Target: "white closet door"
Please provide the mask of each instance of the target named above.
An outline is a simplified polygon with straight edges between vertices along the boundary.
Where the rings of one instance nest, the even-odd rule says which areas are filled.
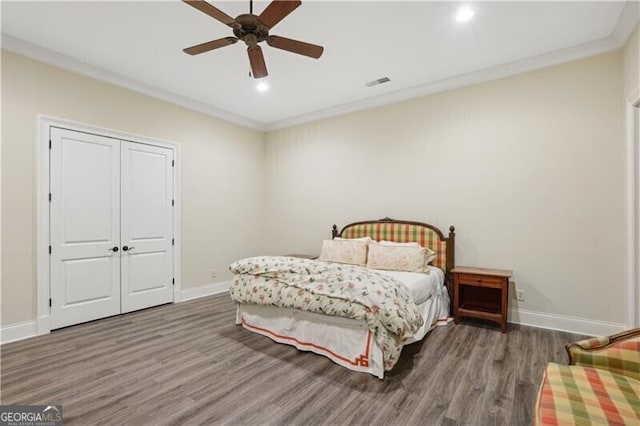
[[[50,205],[51,241],[51,317],[53,329],[100,318],[120,313],[120,253],[118,249],[120,237],[120,141],[109,138],[61,129],[52,128],[50,134],[51,142],[51,200]]]
[[[122,312],[128,312],[173,301],[173,248],[172,244],[173,228],[173,169],[172,165],[173,153],[171,149],[123,141],[121,147],[121,173],[122,178],[121,193],[121,217],[122,273],[121,289]]]

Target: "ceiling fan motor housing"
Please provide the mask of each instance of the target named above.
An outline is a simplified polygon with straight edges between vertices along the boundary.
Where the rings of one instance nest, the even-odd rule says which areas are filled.
[[[269,32],[268,28],[258,20],[258,16],[251,14],[243,14],[236,17],[236,22],[240,25],[232,30],[236,37],[242,40],[249,46],[255,45],[267,39]]]

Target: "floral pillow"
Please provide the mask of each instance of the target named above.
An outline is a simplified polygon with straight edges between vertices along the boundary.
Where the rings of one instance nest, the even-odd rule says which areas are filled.
[[[366,266],[374,269],[391,270],[413,272],[427,272],[428,257],[435,254],[432,250],[419,246],[395,245],[381,244],[372,242],[369,245],[368,257]]]
[[[358,240],[347,239],[343,240],[324,240],[322,244],[321,252],[319,260],[324,261],[358,265],[359,266],[365,266],[367,259],[367,247],[368,245],[366,241]]]

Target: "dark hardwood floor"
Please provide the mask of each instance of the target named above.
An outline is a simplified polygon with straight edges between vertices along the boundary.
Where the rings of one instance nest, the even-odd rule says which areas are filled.
[[[351,372],[320,356],[277,343],[234,325],[234,307],[227,294],[179,304],[163,306],[55,331],[47,335],[1,346],[1,404],[62,404],[65,424],[316,424],[527,425],[532,424],[532,408],[545,363],[549,361],[566,362],[563,344],[583,337],[567,333],[510,325],[508,334],[502,334],[497,328],[465,324],[438,327],[421,342],[405,347],[399,364],[382,381],[368,374]]]

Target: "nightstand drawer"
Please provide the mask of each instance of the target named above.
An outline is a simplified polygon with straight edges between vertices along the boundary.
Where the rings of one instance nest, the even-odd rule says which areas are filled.
[[[480,287],[501,288],[505,281],[503,278],[492,276],[483,275],[467,274],[460,273],[458,276],[458,280],[460,284],[471,284]]]

